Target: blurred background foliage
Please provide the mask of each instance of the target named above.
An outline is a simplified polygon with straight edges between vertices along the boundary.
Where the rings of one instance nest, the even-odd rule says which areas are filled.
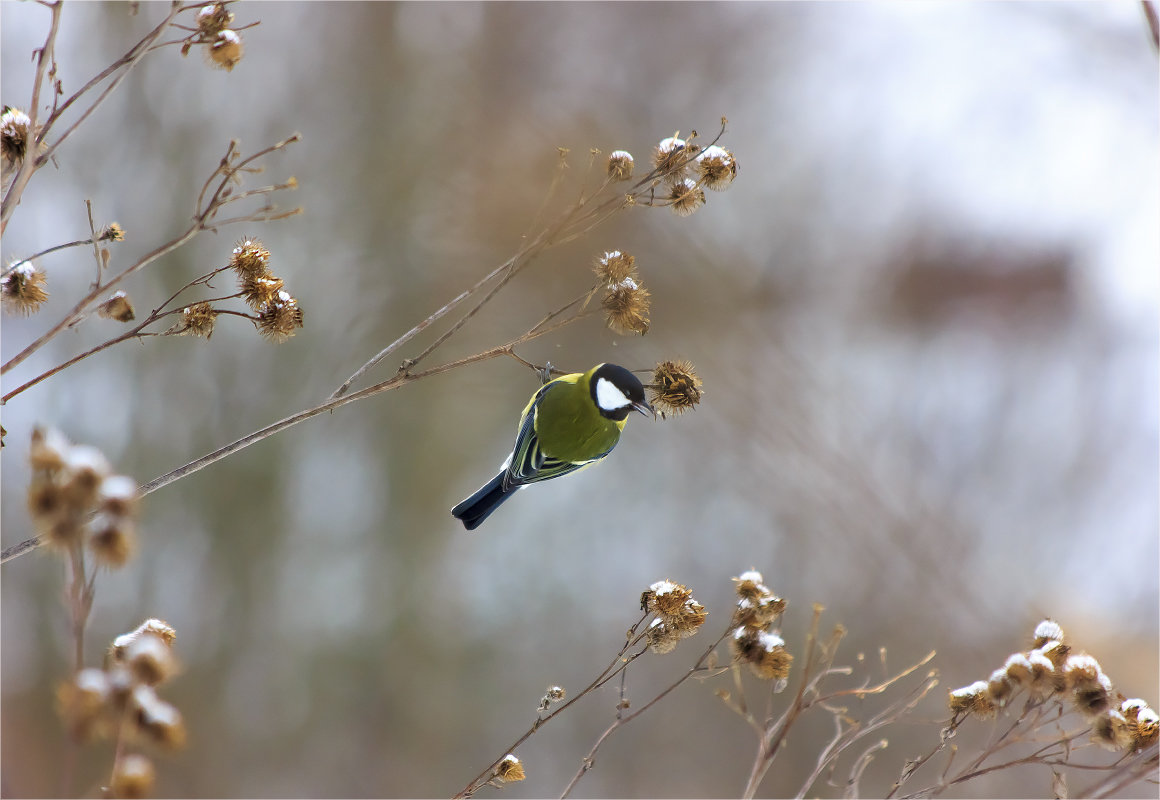
[[[560,146],[572,149],[560,209],[588,177],[588,148],[629,149],[641,164],[659,139],[679,131],[715,132],[724,113],[741,175],[691,218],[640,207],[540,259],[440,353],[449,359],[503,341],[590,285],[591,257],[610,247],[632,252],[653,295],[652,330],[643,339],[614,335],[594,317],[522,349],[524,358],[577,370],[606,359],[638,369],[678,355],[694,362],[706,385],[703,405],[675,421],[631,424],[615,456],[597,469],[528,491],[469,536],[447,512],[501,461],[536,377],[508,358],[441,375],[305,423],[146,498],[139,555],[125,570],[100,577],[87,643],[94,665],[109,639],[156,615],[175,626],[184,673],[166,693],[186,714],[190,746],[159,765],[161,792],[175,796],[446,796],[458,790],[527,727],[548,684],[578,690],[619,647],[644,587],[667,576],[690,586],[711,614],[701,637],[629,670],[628,698],[641,700],[687,668],[729,619],[733,575],[755,566],[790,604],[784,636],[798,654],[813,601],[851,630],[843,653],[900,668],[936,648],[945,689],[984,677],[1051,615],[1128,695],[1158,701],[1157,266],[1160,262],[1156,60],[1137,4],[522,4],[270,3],[233,6],[245,31],[245,59],[229,74],[170,48],[151,56],[32,182],[2,244],[6,261],[88,233],[83,200],[128,231],[112,262],[124,266],[184,226],[201,182],[235,136],[248,153],[300,130],[304,142],[268,160],[270,180],[296,175],[303,217],[201,237],[126,285],[140,311],[225,260],[242,234],[259,235],[305,312],[306,328],[284,346],[263,342],[244,320],[222,318],[213,339],[151,339],[98,354],[4,407],[3,545],[31,535],[24,499],[29,429],[51,423],[143,482],[326,396],[372,354],[517,250],[548,190]],[[65,735],[50,708],[70,658],[60,559],[40,552],[2,567],[3,793],[56,795]],[[753,757],[752,733],[704,687],[692,682],[618,735],[577,790],[587,796],[729,796],[741,791]],[[159,7],[106,3],[67,5],[57,52],[66,93],[78,87],[155,25]],[[544,729],[521,750],[529,780],[502,790],[510,798],[558,794],[614,712],[613,686]],[[24,106],[49,13],[33,3],[2,4],[2,102]],[[92,278],[91,252],[78,248],[44,259],[52,297],[37,317],[3,319],[5,360],[72,304]],[[931,748],[947,710],[940,687],[871,767],[863,790],[885,792],[905,760]],[[114,334],[117,323],[96,318],[57,339],[5,380],[5,389]],[[832,727],[803,728],[762,792],[794,793]],[[963,790],[970,795],[1046,796],[1051,775],[1031,769],[984,776]],[[72,791],[93,791],[110,760],[105,747],[87,748]]]

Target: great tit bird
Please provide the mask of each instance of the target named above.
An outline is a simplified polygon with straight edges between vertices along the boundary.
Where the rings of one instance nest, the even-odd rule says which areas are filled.
[[[655,413],[645,398],[644,388],[639,379],[623,367],[604,362],[583,373],[567,374],[545,383],[537,390],[522,413],[513,450],[495,477],[452,509],[452,515],[461,520],[467,530],[474,530],[502,503],[518,490],[529,484],[562,476],[590,465],[606,457],[617,443],[631,410],[647,415]]]

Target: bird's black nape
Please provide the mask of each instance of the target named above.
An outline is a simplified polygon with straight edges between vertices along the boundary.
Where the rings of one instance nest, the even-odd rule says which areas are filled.
[[[592,374],[589,390],[593,401],[604,417],[617,421],[624,421],[630,412],[640,406],[651,409],[645,398],[645,391],[642,383],[631,371],[619,365],[603,363]],[[597,394],[600,380],[606,380],[615,386],[631,404],[615,409],[607,409],[602,407]]]

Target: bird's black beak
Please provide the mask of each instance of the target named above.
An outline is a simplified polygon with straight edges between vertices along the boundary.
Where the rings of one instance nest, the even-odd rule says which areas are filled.
[[[645,416],[651,415],[655,420],[656,413],[652,406],[645,401],[633,402],[632,405],[633,409]]]

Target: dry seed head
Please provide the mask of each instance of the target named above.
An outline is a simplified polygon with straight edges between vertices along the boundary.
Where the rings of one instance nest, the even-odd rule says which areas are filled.
[[[30,134],[31,121],[27,114],[19,109],[9,107],[5,107],[0,118],[0,150],[7,165],[11,167],[19,165],[23,160],[27,151]]]
[[[1064,633],[1060,625],[1052,619],[1045,619],[1036,626],[1034,633],[1034,647],[1039,648],[1051,641],[1060,642],[1064,642]]]
[[[493,775],[493,778],[500,782],[516,782],[524,780],[526,776],[523,766],[519,759],[512,754],[508,754],[504,758],[497,766]]]
[[[113,222],[100,231],[98,238],[99,241],[119,242],[125,240],[125,231],[117,222]]]
[[[176,630],[166,622],[158,618],[148,618],[132,631],[118,636],[112,642],[110,653],[115,661],[125,661],[128,647],[143,636],[153,636],[159,638],[167,645],[172,645],[176,638]]]
[[[1032,680],[1032,666],[1027,654],[1017,653],[1009,656],[1003,668],[1008,678],[1015,685],[1020,687],[1029,685]]]
[[[738,166],[733,154],[729,151],[716,145],[709,145],[696,157],[695,166],[703,186],[714,191],[723,191],[728,188],[736,175],[738,170]]]
[[[217,33],[207,52],[212,65],[230,71],[242,60],[244,49],[242,39],[234,30],[224,29]]]
[[[278,299],[278,293],[284,288],[284,281],[276,276],[246,275],[241,277],[239,283],[243,298],[248,305],[255,310],[259,310]]]
[[[98,506],[100,510],[110,515],[118,517],[132,517],[136,515],[139,502],[138,486],[132,478],[122,475],[112,475],[102,481],[98,493]]]
[[[607,173],[610,178],[615,181],[624,181],[630,179],[633,173],[634,165],[634,161],[632,155],[626,151],[622,150],[616,150],[609,155],[607,167]]]
[[[1015,692],[1017,687],[1010,679],[1005,668],[1000,668],[993,672],[988,682],[988,695],[992,702],[1001,707],[1005,705]]]
[[[97,448],[85,445],[77,445],[70,448],[65,457],[65,464],[61,477],[62,489],[66,502],[76,509],[87,509],[95,504],[101,484],[111,472],[111,466],[106,458]]]
[[[618,250],[611,250],[603,253],[596,261],[594,270],[602,283],[614,286],[629,278],[636,278],[635,258]]]
[[[1029,688],[1032,693],[1041,696],[1047,695],[1062,690],[1064,686],[1064,679],[1054,663],[1038,649],[1029,653],[1027,657],[1031,668],[1031,679]]]
[[[648,649],[652,652],[659,654],[665,654],[672,651],[683,637],[675,628],[658,618],[652,620],[646,631],[646,641]]]
[[[87,543],[98,564],[113,569],[121,568],[129,561],[135,550],[136,539],[132,522],[126,517],[104,514],[100,514],[92,521]]]
[[[261,277],[269,277],[269,264],[271,256],[269,252],[257,238],[245,238],[239,241],[232,252],[231,259],[228,266],[234,269],[240,279],[250,276]]]
[[[649,330],[649,291],[630,277],[608,288],[603,300],[602,305],[606,313],[607,326],[624,333],[633,332],[643,335]]]
[[[158,634],[148,632],[139,636],[124,649],[124,660],[137,682],[153,686],[163,683],[175,674],[177,667],[177,662],[169,644]]]
[[[737,584],[735,590],[739,597],[747,599],[756,599],[770,592],[764,584],[763,576],[757,570],[749,570],[732,579]],[[671,362],[664,362],[664,364],[658,364],[657,373],[661,367]],[[654,382],[658,382],[656,378],[656,373],[654,373]]]
[[[1160,736],[1160,715],[1148,706],[1139,710],[1135,720],[1135,731],[1134,746],[1139,749],[1155,744]]]
[[[770,680],[781,680],[787,678],[794,658],[785,648],[784,640],[777,634],[751,627],[740,627],[735,630],[730,643],[735,659],[746,662],[754,674],[761,679]]]
[[[1092,688],[1098,685],[1103,677],[1102,670],[1097,660],[1088,654],[1080,653],[1068,657],[1063,666],[1062,671],[1067,682],[1068,688],[1078,690]]]
[[[695,181],[689,178],[685,178],[672,185],[668,198],[671,210],[679,216],[689,216],[700,208],[705,202],[705,194]]]
[[[702,382],[696,374],[693,364],[688,361],[681,359],[664,361],[657,364],[654,370],[652,381],[648,386],[652,404],[657,407],[663,418],[666,414],[679,415],[699,404],[703,393],[701,388]]]
[[[766,628],[785,610],[787,604],[785,600],[770,593],[753,598],[743,597],[738,601],[735,619],[738,624],[751,627]]]
[[[27,315],[35,313],[48,297],[48,293],[45,288],[46,274],[30,261],[21,261],[14,264],[0,282],[0,299],[4,308],[11,312]]]
[[[564,699],[566,692],[562,687],[553,685],[548,688],[544,696],[542,697],[538,707],[538,712],[544,712],[554,703],[558,702]]]
[[[1091,739],[1098,744],[1106,749],[1117,751],[1125,750],[1133,746],[1135,739],[1135,725],[1129,722],[1118,710],[1108,710],[1094,720]]]
[[[43,471],[49,474],[55,474],[64,468],[66,454],[71,447],[71,443],[56,429],[37,426],[32,431],[29,457],[30,465],[34,471]]]
[[[278,291],[274,300],[264,306],[259,312],[258,329],[263,337],[280,344],[295,335],[295,329],[303,327],[303,313],[296,300],[288,292]]]
[[[662,580],[651,585],[648,590],[642,593],[641,600],[642,610],[654,613],[660,616],[670,616],[678,614],[686,603],[692,599],[691,591],[687,587],[668,580]]]
[[[1046,642],[1035,651],[1045,656],[1059,670],[1067,660],[1070,653],[1071,648],[1060,641],[1056,640],[1050,640]]]
[[[93,668],[81,669],[71,680],[62,683],[57,690],[57,710],[74,740],[84,740],[105,733],[107,729],[106,713],[110,707],[111,691],[108,678],[103,671]]]
[[[109,789],[111,796],[115,798],[145,798],[152,795],[155,781],[155,771],[152,762],[141,754],[132,753],[124,756],[116,761]]]
[[[197,16],[197,25],[200,33],[207,37],[214,37],[227,28],[234,21],[234,16],[226,7],[224,3],[218,2],[201,7]]]
[[[98,307],[99,316],[121,322],[128,322],[135,318],[134,306],[125,291],[117,291]]]
[[[988,692],[989,685],[987,681],[976,681],[970,685],[956,690],[952,690],[949,694],[949,706],[952,713],[957,714],[963,713],[972,714],[984,719],[993,718],[997,713],[997,708],[990,698]]]
[[[165,749],[178,749],[184,745],[186,736],[182,716],[177,708],[159,698],[152,686],[141,684],[134,688],[131,695],[131,705],[136,732],[141,738]]]
[[[58,482],[51,477],[43,475],[34,475],[29,487],[28,498],[29,511],[34,523],[38,526],[46,530],[56,523],[59,518],[70,513],[65,497]]]
[[[654,150],[653,157],[653,162],[656,169],[663,173],[668,173],[667,177],[678,179],[683,176],[687,168],[688,156],[686,152],[687,142],[675,136],[666,138],[660,141]]]
[[[187,307],[182,310],[182,319],[172,328],[165,333],[179,335],[191,335],[208,339],[212,336],[216,319],[218,313],[209,302],[203,301]]]

